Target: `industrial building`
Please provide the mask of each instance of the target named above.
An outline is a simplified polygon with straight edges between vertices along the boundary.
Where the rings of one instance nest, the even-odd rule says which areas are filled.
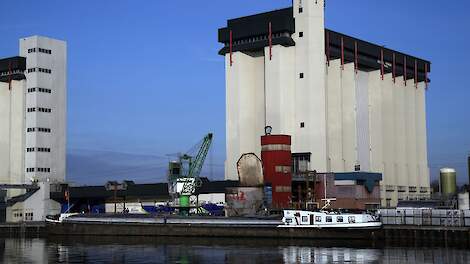
[[[293,206],[299,208],[321,208],[325,203],[325,199],[332,198],[329,208],[334,209],[344,209],[363,210],[376,209],[380,207],[380,186],[379,184],[383,176],[379,173],[357,172],[350,172],[348,173],[330,173],[308,174],[303,176],[297,176],[293,179],[292,186],[292,198]]]
[[[115,213],[113,212],[122,213],[125,209],[146,208],[154,208],[148,210],[153,210],[160,205],[168,205],[172,200],[167,183],[137,184],[131,181],[125,181],[120,183],[112,182],[99,186],[69,186],[65,184],[54,185],[54,188],[50,192],[50,198],[62,205],[62,211],[66,211],[70,204],[70,212],[90,212],[95,213],[100,212]],[[211,181],[203,177],[201,186],[195,194],[199,205],[209,204],[224,205],[226,189],[240,186],[237,181]]]
[[[425,93],[429,82],[430,62],[413,56],[324,28],[324,0],[293,0],[293,7],[227,20],[227,26],[219,29],[218,40],[223,46],[218,54],[225,56],[226,82],[226,147],[225,180],[237,180],[237,161],[243,153],[261,154],[260,136],[264,135],[265,127],[272,126],[272,134],[291,135],[292,176],[315,170],[321,173],[358,171],[383,174],[380,184],[381,206],[395,206],[399,200],[424,199],[430,197],[430,180],[427,156]]]
[[[65,179],[66,149],[66,42],[39,36],[34,36],[20,39],[18,56],[0,60],[0,124],[0,167],[1,221],[20,221],[26,218],[33,220],[43,220],[46,215],[60,209],[59,204],[49,199],[49,183],[63,182]]]

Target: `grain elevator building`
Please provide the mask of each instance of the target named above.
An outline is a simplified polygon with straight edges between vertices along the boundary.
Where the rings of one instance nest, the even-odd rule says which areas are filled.
[[[264,133],[265,126],[271,126],[273,134],[292,135],[292,170],[294,175],[304,170],[315,170],[319,172],[344,172],[359,171],[384,173],[381,183],[381,201],[383,206],[395,206],[398,200],[411,199],[424,199],[430,195],[430,184],[427,157],[426,134],[425,97],[431,62],[324,28],[324,0],[293,0],[293,6],[285,9],[228,20],[226,27],[219,29],[218,40],[224,45],[218,54],[225,56],[226,80],[226,152],[225,177],[228,181],[237,179],[237,161],[243,153],[253,152],[260,156],[261,149],[259,139]]]

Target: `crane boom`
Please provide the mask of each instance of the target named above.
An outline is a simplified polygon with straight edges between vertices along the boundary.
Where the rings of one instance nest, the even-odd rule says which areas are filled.
[[[200,178],[199,177],[200,173],[202,169],[204,162],[210,147],[212,140],[213,135],[212,133],[208,133],[204,138],[201,147],[198,152],[198,153],[195,158],[192,162],[189,170],[188,177]]]
[[[196,156],[193,157],[187,154],[179,155],[179,161],[174,161],[169,163],[168,177],[169,181],[169,192],[172,197],[185,199],[194,194],[201,181],[199,177],[205,160],[211,145],[213,137],[213,133],[208,133],[203,139]],[[182,197],[186,195],[186,198]]]
[[[196,190],[196,188],[200,181],[199,178],[200,173],[212,141],[213,133],[208,133],[204,138],[200,148],[195,158],[194,159],[190,158],[189,170],[183,185],[181,192],[182,195],[189,195],[193,194]]]

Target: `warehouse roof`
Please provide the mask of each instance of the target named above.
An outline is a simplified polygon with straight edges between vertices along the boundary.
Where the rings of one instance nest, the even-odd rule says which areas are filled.
[[[136,184],[128,181],[126,190],[116,190],[116,197],[125,197],[129,199],[152,199],[165,200],[169,199],[168,187],[168,183]],[[101,186],[89,186],[69,187],[69,196],[71,200],[78,199],[97,199],[106,200],[114,197],[114,189],[106,189],[105,185]],[[210,181],[202,177],[203,183],[199,190],[199,194],[212,193],[225,193],[225,188],[238,186],[238,181]],[[68,186],[64,185],[62,187],[57,189],[55,192],[51,191],[51,198],[57,201],[63,202],[65,199],[65,192]]]

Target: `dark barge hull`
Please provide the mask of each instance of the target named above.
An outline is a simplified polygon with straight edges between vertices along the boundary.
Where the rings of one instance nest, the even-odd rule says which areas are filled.
[[[77,235],[110,236],[147,236],[190,237],[251,238],[301,239],[334,239],[357,240],[366,240],[377,241],[383,239],[383,229],[366,229],[326,228],[322,229],[312,228],[278,228],[277,224],[269,223],[265,224],[261,221],[258,223],[238,223],[234,224],[228,223],[181,223],[172,223],[168,221],[161,223],[156,222],[152,223],[126,222],[115,221],[111,222],[99,221],[69,221],[61,223],[47,223],[46,230],[49,235]]]

